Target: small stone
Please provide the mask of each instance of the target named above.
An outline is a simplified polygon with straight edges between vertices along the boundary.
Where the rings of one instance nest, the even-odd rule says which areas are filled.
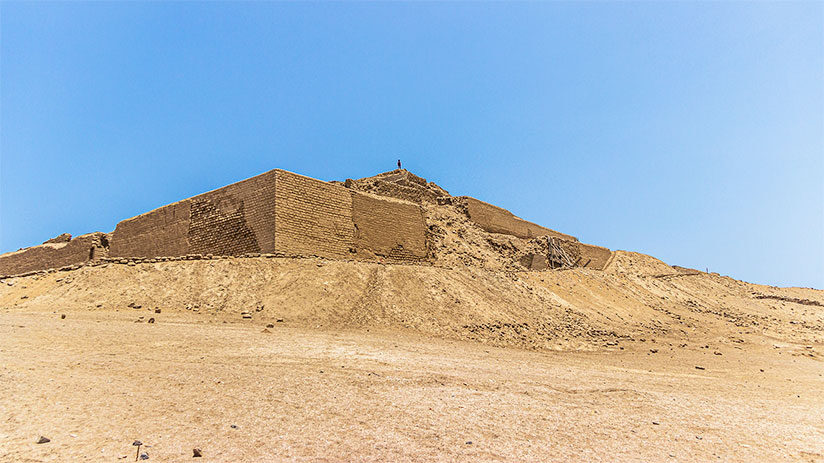
[[[148,323],[151,324],[155,323],[155,318],[151,317],[153,318],[149,318]]]
[[[132,445],[135,446],[141,446],[144,444],[141,441],[137,440],[135,441],[134,441]]]
[[[274,324],[270,323],[266,325],[266,328],[274,328]]]
[[[650,349],[650,352],[653,353],[657,353],[658,351],[658,349]]]
[[[279,323],[283,323],[284,321],[284,319],[283,318],[280,318],[276,319],[276,322]]]
[[[471,445],[474,443],[471,441],[466,441],[466,445]]]
[[[154,313],[158,314],[161,313],[161,309],[157,308],[155,308]]]
[[[65,319],[66,318],[66,314],[61,314],[61,319]]]
[[[705,370],[705,368],[701,366],[695,366],[695,369],[701,370]]]
[[[237,425],[233,424],[229,426],[233,429],[237,429],[238,427]]]
[[[202,454],[201,449],[197,448],[194,448],[193,451],[193,458],[203,457],[202,456]]]
[[[250,319],[252,318],[252,314],[249,312],[242,312],[241,314],[243,319]]]
[[[149,455],[145,452],[140,454],[140,460],[147,460],[149,459]]]
[[[269,329],[265,328],[262,331],[262,333],[271,333],[271,331]]]
[[[45,437],[41,435],[37,441],[36,443],[38,444],[42,444],[50,442],[50,439]]]
[[[660,423],[656,421],[653,421],[652,424],[655,425],[660,425]]]
[[[722,354],[722,353],[718,351],[714,351],[714,353],[713,351],[714,355],[721,356]]]

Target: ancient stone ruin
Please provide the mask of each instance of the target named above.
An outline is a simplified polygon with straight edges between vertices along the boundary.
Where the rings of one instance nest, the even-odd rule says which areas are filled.
[[[276,169],[257,176],[171,204],[120,222],[112,233],[92,233],[73,238],[66,233],[39,245],[0,255],[0,275],[16,275],[99,262],[188,257],[279,255],[289,257],[305,256],[398,263],[432,263],[435,259],[426,211],[432,208],[451,208],[489,236],[505,235],[517,240],[517,253],[512,258],[520,268],[535,270],[574,267],[603,269],[612,254],[608,249],[580,243],[576,238],[521,219],[506,210],[467,196],[454,197],[442,188],[405,170],[396,170],[365,179],[327,182]]]

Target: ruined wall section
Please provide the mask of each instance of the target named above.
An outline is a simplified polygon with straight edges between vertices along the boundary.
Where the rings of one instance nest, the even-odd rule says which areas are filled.
[[[0,275],[13,275],[79,264],[106,256],[107,234],[97,232],[79,236],[67,242],[53,243],[47,243],[13,252],[0,255]]]
[[[381,196],[385,196],[417,203],[429,202],[434,203],[440,198],[449,197],[449,193],[434,183],[402,169],[382,173],[376,176],[364,178],[356,180],[348,179],[344,182],[345,186],[356,191],[366,192]]]
[[[162,207],[119,223],[112,235],[110,253],[111,257],[148,257],[177,256],[189,254],[235,255],[251,252],[270,252],[274,250],[276,171],[271,171],[240,182]]]
[[[578,241],[575,237],[546,228],[514,216],[510,211],[467,196],[456,198],[465,206],[468,217],[486,232],[512,235],[521,238],[528,239],[545,235],[572,241]]]
[[[359,257],[372,258],[377,256],[399,261],[421,261],[427,259],[428,253],[426,238],[426,225],[422,210],[419,205],[408,202],[377,197],[352,191],[352,216],[354,224],[354,241]]]
[[[352,213],[352,198],[350,190],[344,187],[285,171],[277,170],[275,220],[276,228],[275,251],[293,254],[316,255],[327,257],[342,258],[354,257],[355,252]]]
[[[579,243],[580,257],[579,265],[586,268],[590,268],[599,270],[603,270],[611,257],[612,253],[608,248],[581,243]]]

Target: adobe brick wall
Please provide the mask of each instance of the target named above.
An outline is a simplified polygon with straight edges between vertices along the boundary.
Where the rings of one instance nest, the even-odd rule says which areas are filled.
[[[191,254],[236,255],[253,252],[273,252],[275,248],[275,228],[276,186],[279,175],[278,170],[268,172],[192,198],[188,238]]]
[[[426,227],[422,209],[419,205],[402,201],[382,198],[352,191],[352,216],[354,224],[354,241],[359,255],[365,257],[380,256],[403,261],[419,261],[427,258]]]
[[[0,255],[0,275],[15,275],[35,271],[64,267],[81,263],[106,256],[105,243],[107,239],[107,235],[99,232],[79,236],[67,242],[53,243],[47,243],[13,252]]]
[[[119,223],[112,235],[110,253],[111,257],[148,257],[177,256],[191,254],[236,255],[251,252],[274,252],[274,244],[276,188],[276,171],[271,171],[237,183],[162,207]]]
[[[339,258],[382,256],[400,260],[421,260],[427,257],[425,225],[421,208],[416,204],[370,196],[341,186],[277,169],[246,180],[163,207],[119,223],[111,237],[110,257],[156,257],[194,254],[235,255],[259,252],[279,252]],[[356,240],[356,222],[359,227]]]
[[[332,258],[353,258],[416,262],[429,260],[430,255],[427,240],[427,224],[421,204],[357,190],[352,181],[330,183],[277,169],[246,180],[174,203],[120,222],[111,235],[99,234],[84,235],[68,242],[53,242],[68,239],[68,235],[39,246],[0,256],[0,274],[16,274],[76,264],[104,256],[130,258],[170,257],[191,254],[233,255],[280,252],[293,255],[315,255]],[[505,234],[527,239],[542,236],[562,238],[565,252],[573,259],[580,255],[579,265],[603,269],[612,254],[608,249],[580,243],[574,237],[522,220],[506,210],[469,197],[458,197],[454,203],[464,210],[471,220],[488,232]],[[411,190],[423,186],[434,195],[448,195],[445,191],[405,171],[393,171],[369,180],[371,184],[390,185],[395,188]],[[529,268],[545,268],[546,253],[532,250],[522,263]]]
[[[511,235],[527,239],[545,235],[572,241],[578,241],[575,237],[558,232],[521,219],[513,215],[510,211],[467,196],[462,196],[457,199],[465,204],[470,219],[487,232]]]
[[[112,235],[109,252],[111,257],[147,257],[176,256],[188,254],[189,248],[187,233],[189,228],[191,201],[186,199],[122,221],[118,223]]]
[[[579,246],[581,258],[578,265],[588,268],[591,268],[599,270],[603,270],[612,254],[612,253],[608,248],[581,243],[579,243]]]
[[[275,221],[276,226],[275,241],[275,251],[296,254],[305,254],[339,258],[354,257],[355,252],[352,213],[352,196],[350,190],[345,187],[277,169]]]

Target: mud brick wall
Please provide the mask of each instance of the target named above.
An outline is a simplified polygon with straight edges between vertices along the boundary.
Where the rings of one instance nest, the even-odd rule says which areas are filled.
[[[350,190],[342,186],[325,182],[285,171],[277,170],[275,221],[276,226],[275,251],[296,254],[317,255],[327,257],[353,257],[355,253],[354,241],[354,229],[352,217],[352,196]]]
[[[352,191],[352,216],[354,224],[354,242],[359,256],[366,257],[380,256],[403,261],[420,261],[427,259],[426,226],[422,210],[417,204],[388,199],[380,198]]]
[[[581,258],[578,265],[588,268],[591,268],[599,270],[603,270],[612,253],[608,248],[581,243],[579,243],[579,246]]]
[[[175,203],[157,209],[119,223],[112,235],[110,253],[111,257],[146,257],[177,256],[191,254],[236,255],[251,252],[274,252],[276,177],[276,171],[271,171],[252,178]]]
[[[271,171],[252,178],[191,198],[190,222],[187,235],[191,254],[237,255],[254,252],[273,252],[275,247],[275,217],[277,172]]]
[[[18,251],[0,255],[0,275],[12,275],[54,268],[58,268],[81,263],[106,256],[106,235],[102,233],[94,233],[79,236],[67,242],[57,243],[46,243],[41,245],[23,249]]]
[[[187,235],[189,224],[191,202],[188,199],[165,206],[118,223],[112,237],[110,244],[110,257],[145,257],[178,256],[187,254],[189,250]]]
[[[492,233],[508,234],[522,238],[531,238],[546,235],[573,241],[578,241],[575,237],[558,232],[521,219],[515,216],[507,210],[481,201],[471,197],[464,196],[458,199],[465,203],[470,220],[486,231]]]

